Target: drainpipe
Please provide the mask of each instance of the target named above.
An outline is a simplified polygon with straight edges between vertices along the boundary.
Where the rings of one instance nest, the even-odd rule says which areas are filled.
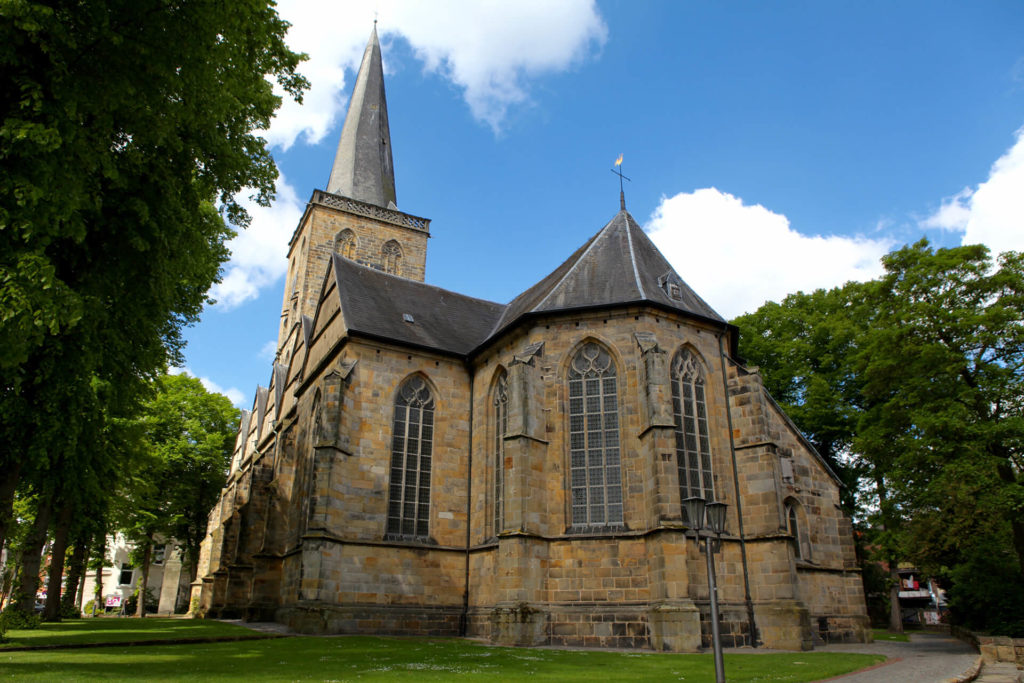
[[[460,636],[465,637],[468,632],[469,590],[470,570],[471,519],[472,499],[472,461],[473,443],[475,375],[467,361],[467,370],[470,376],[469,387],[469,412],[468,445],[467,451],[468,457],[466,522],[465,580],[463,602],[463,612],[460,622]]]
[[[760,644],[756,625],[750,588],[749,573],[744,529],[741,497],[738,476],[738,470],[731,412],[731,408],[726,367],[726,358],[723,341],[723,333],[718,333],[718,338],[720,354],[720,362],[725,402],[734,486],[744,583],[745,601],[752,643],[755,648]]]

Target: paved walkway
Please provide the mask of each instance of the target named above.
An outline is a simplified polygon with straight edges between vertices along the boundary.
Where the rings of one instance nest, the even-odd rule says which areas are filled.
[[[886,662],[872,669],[829,679],[838,683],[929,683],[962,682],[974,680],[978,670],[979,654],[967,644],[951,636],[943,634],[922,634],[912,633],[909,642],[879,641],[868,644],[847,643],[815,647],[814,652],[859,652],[884,655],[889,658]]]

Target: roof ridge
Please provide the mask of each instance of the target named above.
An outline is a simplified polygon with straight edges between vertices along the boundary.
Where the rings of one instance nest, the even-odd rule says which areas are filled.
[[[626,233],[630,256],[630,260],[633,267],[635,281],[642,299],[646,299],[647,296],[641,281],[632,238],[632,227],[629,220],[630,216],[627,211],[626,228]]]
[[[590,252],[599,241],[602,234],[610,228],[615,219],[614,217],[597,233],[592,237],[587,247],[579,256],[565,274],[555,283],[549,288],[548,292],[543,299],[532,307],[532,311],[542,308],[548,300],[558,289],[576,270]]]

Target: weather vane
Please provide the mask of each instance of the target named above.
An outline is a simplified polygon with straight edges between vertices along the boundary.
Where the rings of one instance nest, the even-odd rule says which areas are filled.
[[[631,179],[623,175],[621,168],[623,160],[623,154],[620,154],[614,163],[615,168],[611,169],[613,173],[619,176],[620,184],[620,209],[625,210],[624,190],[623,185],[623,180],[630,181],[631,183]]]

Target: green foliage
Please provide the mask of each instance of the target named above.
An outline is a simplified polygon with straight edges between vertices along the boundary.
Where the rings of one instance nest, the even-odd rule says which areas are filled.
[[[823,454],[846,451],[872,495],[868,505],[874,512],[869,540],[886,557],[910,560],[925,572],[948,577],[954,617],[977,626],[1016,632],[1024,622],[1024,609],[1003,609],[1002,604],[1016,600],[1011,594],[981,588],[998,576],[1024,586],[1024,297],[1024,256],[1006,252],[994,263],[982,245],[936,250],[923,240],[884,257],[885,275],[873,282],[789,297],[780,305],[771,303],[735,322],[749,335],[741,341],[740,353],[761,366],[765,383]]]
[[[101,497],[111,490],[131,453],[133,411],[148,390],[148,382],[171,363],[180,364],[183,327],[195,322],[228,254],[225,243],[248,219],[240,204],[248,191],[260,205],[272,200],[277,171],[258,131],[266,128],[281,99],[272,91],[274,82],[296,100],[307,83],[295,70],[302,58],[283,43],[287,27],[270,3],[257,1],[168,3],[157,0],[97,0],[89,2],[0,0],[0,329],[0,471],[60,509],[74,504],[78,517],[104,518]],[[11,517],[6,493],[0,500],[0,535]]]
[[[15,606],[9,606],[0,613],[0,636],[10,630],[26,630],[37,629],[42,622],[40,616],[32,612],[27,612],[20,609]]]
[[[951,586],[948,592],[949,605],[954,622],[976,631],[983,631],[1024,639],[1024,587],[1016,560],[1004,544],[995,544],[985,552],[983,547],[966,557],[962,563],[948,570],[946,577]]]
[[[186,563],[194,566],[205,531],[209,511],[216,502],[225,481],[237,431],[240,412],[225,396],[207,391],[198,379],[184,375],[163,375],[155,382],[152,397],[144,404],[140,421],[144,445],[131,476],[131,485],[118,505],[121,510],[122,528],[136,544],[135,564],[141,564],[143,552],[155,534],[178,541],[182,546]]]
[[[0,117],[0,368],[21,367],[46,340],[84,324],[94,330],[128,322],[110,334],[116,337],[130,330],[144,348],[157,339],[180,344],[174,327],[195,317],[224,253],[221,241],[229,235],[212,204],[217,200],[230,220],[243,225],[246,217],[235,196],[247,186],[263,204],[272,197],[276,168],[256,131],[266,128],[279,103],[267,75],[295,98],[307,84],[294,70],[301,58],[284,45],[286,26],[271,5],[252,0],[226,5],[208,0],[177,5],[151,0],[48,3],[4,0],[0,23],[0,72],[4,73]],[[124,360],[123,343],[103,350],[115,354],[110,363]],[[114,300],[123,311],[104,311]]]
[[[158,610],[159,600],[151,588],[147,588],[145,594],[145,610],[148,615],[154,613]],[[135,614],[138,604],[139,590],[137,587],[125,601],[125,612],[130,615]]]

